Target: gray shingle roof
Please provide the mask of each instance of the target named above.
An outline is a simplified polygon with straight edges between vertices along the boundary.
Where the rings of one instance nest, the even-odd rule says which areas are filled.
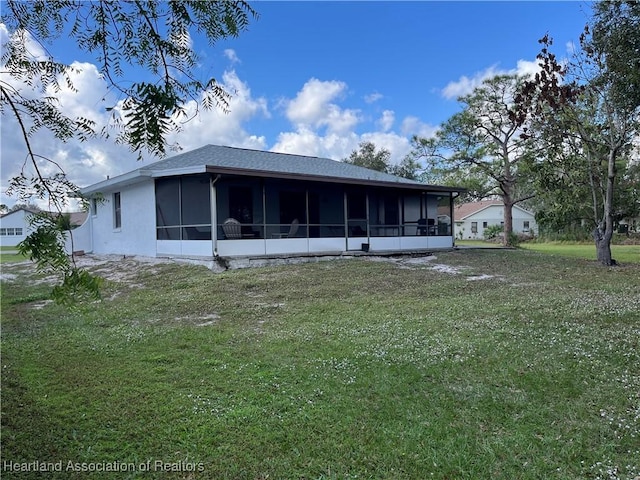
[[[250,171],[273,172],[275,177],[279,174],[298,175],[367,181],[424,185],[419,182],[325,158],[279,153],[213,145],[207,145],[197,149],[174,156],[154,163],[143,169],[156,172],[206,165],[213,168],[217,167]]]
[[[208,172],[213,173],[281,178],[306,179],[316,181],[382,186],[386,187],[393,186],[411,189],[428,189],[433,191],[454,192],[465,191],[460,188],[430,185],[416,181],[325,158],[289,154],[213,145],[208,145],[153,163],[138,169],[103,181],[82,189],[82,194],[89,195],[99,192],[113,191],[126,185],[131,185],[152,177],[158,177]]]

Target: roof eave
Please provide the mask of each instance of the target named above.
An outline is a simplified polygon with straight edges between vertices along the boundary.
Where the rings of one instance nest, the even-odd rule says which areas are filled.
[[[146,169],[139,169],[112,178],[108,178],[105,180],[81,189],[80,190],[81,195],[86,197],[94,194],[117,190],[118,188],[138,183],[151,176],[150,172]]]
[[[425,190],[447,192],[463,192],[467,190],[463,188],[430,185],[421,183],[397,182],[369,179],[346,178],[319,175],[295,173],[283,172],[276,172],[265,170],[245,169],[229,167],[211,166],[207,166],[207,173],[259,177],[313,181],[327,183],[351,184],[367,186],[374,186],[399,188],[404,189]]]
[[[233,175],[313,181],[327,183],[348,184],[418,190],[426,190],[451,193],[460,193],[467,190],[463,188],[432,185],[417,182],[413,183],[407,182],[397,182],[369,179],[347,178],[308,174],[281,172],[277,172],[266,170],[247,169],[209,165],[199,165],[190,167],[160,170],[155,170],[148,168],[144,168],[111,178],[81,189],[81,195],[90,196],[94,194],[114,191],[120,188],[142,182],[146,179],[153,178],[204,173]]]

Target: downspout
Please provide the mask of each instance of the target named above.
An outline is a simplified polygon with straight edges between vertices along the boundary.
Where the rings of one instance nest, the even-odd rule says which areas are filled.
[[[451,192],[450,199],[450,214],[451,224],[450,224],[452,240],[452,248],[456,248],[455,240],[456,240],[455,232],[454,203],[455,198],[457,198],[460,194],[460,192]]]
[[[211,218],[212,230],[211,234],[212,238],[212,255],[214,258],[218,256],[217,251],[217,205],[216,190],[215,185],[221,177],[220,173],[215,177],[210,180],[210,200]]]

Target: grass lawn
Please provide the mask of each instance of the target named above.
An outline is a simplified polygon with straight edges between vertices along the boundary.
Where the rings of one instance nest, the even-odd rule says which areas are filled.
[[[635,479],[640,473],[640,263],[608,269],[586,260],[551,256],[524,250],[461,250],[437,255],[436,259],[407,258],[375,262],[365,258],[212,273],[201,266],[122,262],[94,267],[108,277],[102,302],[68,309],[46,302],[49,289],[27,265],[3,265],[11,281],[2,283],[2,478],[341,479]],[[52,472],[8,473],[7,463],[38,461]],[[92,474],[89,470],[124,470]]]
[[[591,260],[597,260],[596,246],[592,243],[585,244],[575,243],[557,243],[553,242],[543,243],[528,242],[520,245],[522,248],[554,255],[579,258]],[[640,245],[612,245],[611,248],[613,258],[622,263],[640,263]]]
[[[12,263],[25,261],[27,258],[21,255],[17,254],[18,247],[10,246],[0,246],[0,263]]]
[[[488,242],[483,240],[455,240],[455,245],[461,247],[472,247],[499,248],[501,245],[497,243]]]

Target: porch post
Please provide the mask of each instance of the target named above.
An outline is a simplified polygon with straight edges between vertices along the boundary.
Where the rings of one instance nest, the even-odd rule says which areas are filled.
[[[349,236],[348,227],[348,216],[347,195],[348,195],[347,188],[343,187],[343,199],[344,221],[344,225],[345,247],[345,252],[348,251],[348,240]]]
[[[220,176],[218,175],[216,178],[210,177],[210,200],[211,234],[212,256],[215,257],[217,256],[217,190],[214,184],[219,180]]]

